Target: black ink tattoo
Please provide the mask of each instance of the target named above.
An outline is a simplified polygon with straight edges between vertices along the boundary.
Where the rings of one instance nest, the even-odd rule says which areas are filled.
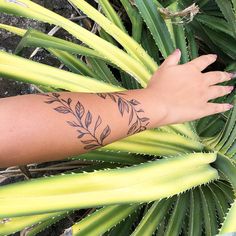
[[[129,129],[127,133],[129,135],[137,133],[143,131],[147,129],[147,125],[151,122],[149,122],[150,119],[146,117],[141,117],[139,113],[145,112],[141,109],[136,109],[136,107],[141,103],[135,99],[133,99],[129,100],[121,96],[124,96],[127,94],[119,92],[115,92],[113,93],[97,93],[97,95],[104,99],[108,97],[118,104],[118,108],[121,115],[123,116],[125,111],[129,114]]]
[[[73,99],[69,98],[66,100],[61,98],[59,93],[55,93],[49,94],[43,93],[41,93],[37,95],[42,95],[47,97],[49,99],[44,103],[50,104],[55,103],[53,102],[62,104],[61,105],[53,109],[60,113],[65,114],[72,114],[76,119],[76,121],[67,121],[67,123],[71,126],[75,128],[77,128],[77,132],[79,133],[78,138],[81,139],[85,137],[90,137],[85,140],[81,140],[82,143],[85,144],[84,149],[89,150],[96,149],[100,147],[104,146],[104,139],[108,137],[111,133],[111,129],[108,124],[106,127],[105,127],[100,135],[97,134],[97,128],[101,125],[102,121],[102,119],[99,114],[97,119],[93,128],[92,128],[91,124],[93,119],[93,117],[90,111],[85,112],[85,107],[78,101],[73,111],[71,104],[72,100]],[[84,116],[84,120],[82,119]]]

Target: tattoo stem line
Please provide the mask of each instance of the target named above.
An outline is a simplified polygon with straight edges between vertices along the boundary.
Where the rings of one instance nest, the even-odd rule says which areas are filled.
[[[43,102],[48,104],[57,103],[61,105],[53,109],[57,111],[58,112],[64,114],[72,114],[76,119],[76,121],[67,121],[68,124],[73,127],[77,128],[77,133],[78,131],[79,135],[77,138],[81,139],[89,136],[89,138],[80,141],[84,144],[85,144],[84,149],[88,149],[92,150],[104,146],[104,139],[108,137],[110,135],[111,131],[109,124],[105,127],[100,135],[98,134],[96,135],[97,128],[101,125],[102,121],[102,120],[99,114],[98,118],[97,118],[93,129],[91,126],[91,122],[92,124],[93,117],[90,111],[85,112],[85,107],[78,100],[75,106],[74,111],[71,106],[72,101],[71,97],[66,100],[60,97],[61,96],[59,93],[55,93],[49,94],[41,93],[40,95],[46,96],[48,100]],[[84,125],[82,119],[84,116]]]

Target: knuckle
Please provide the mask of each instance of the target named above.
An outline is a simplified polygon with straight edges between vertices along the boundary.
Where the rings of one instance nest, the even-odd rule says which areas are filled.
[[[224,72],[218,72],[218,77],[220,81],[224,81],[225,77],[225,76]]]
[[[221,78],[220,76],[222,82],[223,81],[230,79],[229,78],[229,77],[228,73],[224,72],[221,72],[221,76],[220,74]]]
[[[199,86],[199,95],[201,98],[205,98],[206,96],[206,91],[205,87],[201,86]]]
[[[204,79],[202,79],[201,82],[204,86],[205,87],[209,87],[209,82],[210,82],[208,78]]]
[[[190,70],[197,71],[199,71],[199,69],[195,63],[189,63],[188,65]]]
[[[206,60],[210,63],[215,60],[215,57],[213,55],[209,54],[207,55],[206,56]]]
[[[218,57],[214,54],[209,54],[208,55],[207,54],[208,60],[213,61]]]

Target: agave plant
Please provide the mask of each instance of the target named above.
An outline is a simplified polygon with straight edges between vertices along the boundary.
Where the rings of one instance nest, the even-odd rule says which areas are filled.
[[[89,165],[59,174],[40,177],[5,185],[0,187],[0,235],[8,235],[27,228],[27,235],[35,235],[48,227],[79,209],[90,209],[85,216],[65,231],[64,235],[141,235],[212,235],[236,232],[236,140],[236,105],[232,110],[183,124],[175,124],[141,132],[76,157],[68,157],[65,162],[78,161]],[[103,10],[99,11],[84,0],[70,0],[69,2],[82,11],[101,27],[96,35],[85,28],[29,0],[0,0],[0,8],[1,12],[34,19],[61,27],[83,42],[83,46],[31,29],[26,30],[3,24],[0,27],[22,37],[14,55],[0,51],[0,75],[9,78],[35,84],[43,91],[110,92],[145,87],[151,76],[163,60],[177,47],[182,51],[182,64],[198,56],[199,46],[202,52],[218,50],[229,70],[235,70],[233,61],[236,57],[235,46],[236,3],[228,1],[199,0],[200,12],[195,4],[195,18],[192,11],[188,11],[189,1],[175,1],[133,0],[120,0],[118,4],[124,9],[131,24],[131,31],[127,29],[119,15],[108,0],[99,0],[98,4]],[[42,47],[55,56],[67,67],[69,71],[62,70],[21,57],[20,53],[26,47]],[[236,102],[233,94],[212,100],[218,102]],[[226,43],[220,42],[226,30],[230,36],[225,39]],[[80,60],[77,55],[83,55],[87,60]],[[232,81],[223,84],[236,84]],[[113,74],[114,69],[119,72]]]

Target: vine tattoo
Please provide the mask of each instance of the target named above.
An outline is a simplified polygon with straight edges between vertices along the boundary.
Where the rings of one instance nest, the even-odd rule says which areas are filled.
[[[43,101],[48,104],[56,103],[61,104],[57,107],[53,109],[57,111],[58,112],[64,114],[71,114],[75,117],[75,121],[66,121],[69,125],[75,128],[77,128],[77,132],[80,134],[76,138],[83,139],[86,137],[90,137],[85,140],[81,140],[82,143],[85,144],[84,149],[89,150],[91,150],[96,149],[105,145],[103,143],[105,138],[106,138],[110,135],[111,131],[111,129],[109,125],[106,126],[103,130],[100,135],[98,134],[97,129],[101,124],[102,123],[102,119],[99,114],[97,119],[96,120],[94,127],[92,127],[91,122],[92,124],[93,117],[89,109],[86,113],[85,107],[80,103],[80,101],[77,102],[74,109],[71,106],[72,99],[70,97],[66,100],[60,97],[60,94],[56,93],[49,94],[43,93],[38,94],[38,95],[42,95],[47,97],[48,101]]]
[[[150,119],[146,117],[141,117],[140,113],[145,112],[141,109],[137,109],[137,106],[141,103],[135,99],[128,100],[122,96],[125,96],[126,94],[119,92],[115,92],[113,93],[97,93],[98,96],[104,99],[108,97],[118,104],[118,108],[120,113],[123,117],[125,110],[129,115],[129,129],[127,133],[127,135],[135,134],[136,133],[146,130]]]

